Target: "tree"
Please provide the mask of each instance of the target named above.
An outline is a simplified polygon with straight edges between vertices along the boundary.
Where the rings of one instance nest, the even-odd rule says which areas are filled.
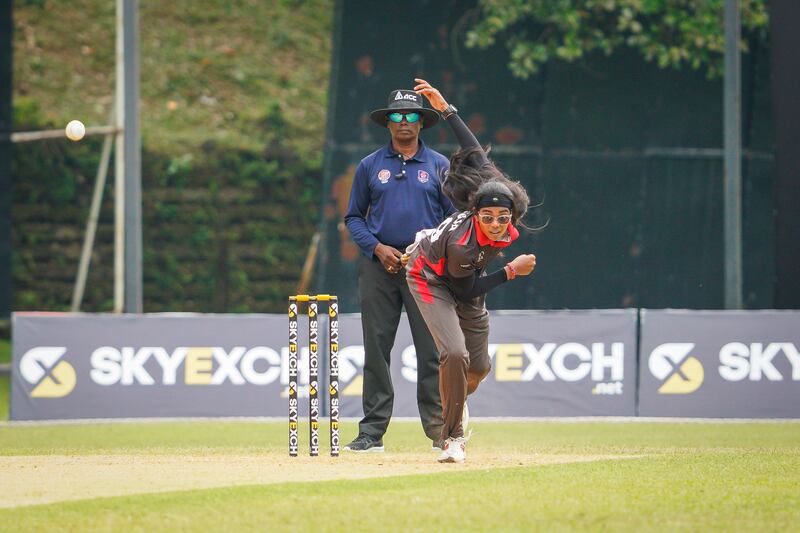
[[[498,41],[505,42],[510,54],[509,67],[514,76],[525,79],[537,72],[542,65],[554,58],[571,62],[597,51],[610,55],[622,47],[636,49],[649,62],[655,62],[662,68],[681,68],[688,65],[695,69],[704,68],[710,79],[722,75],[724,52],[724,0],[480,0],[477,21],[467,33],[466,46],[486,49]],[[766,40],[769,18],[765,0],[741,0],[742,39],[741,49],[748,52],[750,39]]]

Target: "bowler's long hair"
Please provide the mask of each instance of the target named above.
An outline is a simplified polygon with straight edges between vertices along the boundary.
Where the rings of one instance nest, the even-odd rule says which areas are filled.
[[[506,186],[510,191],[513,205],[512,212],[512,222],[528,230],[539,230],[544,228],[547,224],[534,228],[526,226],[521,220],[528,211],[529,203],[529,197],[524,187],[517,181],[513,180],[503,172],[491,161],[480,164],[483,149],[479,147],[474,147],[467,149],[460,149],[451,156],[448,174],[442,184],[442,189],[445,194],[459,211],[471,210],[476,211],[477,193],[482,184],[493,182],[498,182]],[[532,207],[538,207],[542,204],[538,204]],[[489,153],[488,148],[485,153]]]

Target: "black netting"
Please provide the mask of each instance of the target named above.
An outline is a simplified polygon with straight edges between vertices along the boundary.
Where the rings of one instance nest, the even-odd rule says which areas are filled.
[[[657,307],[718,308],[723,306],[722,85],[699,72],[661,70],[632,53],[620,53],[611,58],[594,56],[575,64],[551,63],[541,74],[527,81],[514,79],[506,67],[507,53],[502,44],[489,51],[464,50],[460,18],[472,2],[420,2],[387,5],[381,2],[343,2],[337,30],[325,187],[324,234],[317,291],[339,294],[344,312],[357,310],[356,250],[342,222],[353,172],[360,159],[388,141],[388,133],[367,119],[368,112],[383,105],[390,89],[411,87],[413,76],[427,77],[456,106],[482,142],[494,144],[494,158],[507,173],[524,182],[534,200],[545,199],[544,206],[528,218],[531,225],[551,220],[545,232],[526,236],[507,253],[536,252],[538,267],[533,279],[508,285],[489,295],[492,308],[580,308]],[[744,302],[747,307],[772,306],[773,232],[771,188],[774,174],[769,106],[769,64],[764,50],[745,58],[743,66],[743,115],[748,153],[743,165]],[[448,156],[456,146],[445,123],[423,133],[426,143]]]

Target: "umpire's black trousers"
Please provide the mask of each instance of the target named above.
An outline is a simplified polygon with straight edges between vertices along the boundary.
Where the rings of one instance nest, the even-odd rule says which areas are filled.
[[[431,440],[439,440],[443,423],[438,376],[439,358],[436,346],[406,282],[404,268],[394,274],[388,273],[380,262],[361,255],[359,261],[359,293],[365,354],[364,381],[362,401],[364,416],[359,425],[359,431],[380,439],[386,431],[392,414],[394,394],[390,371],[390,356],[403,307],[406,311],[417,355],[417,401],[423,429]]]

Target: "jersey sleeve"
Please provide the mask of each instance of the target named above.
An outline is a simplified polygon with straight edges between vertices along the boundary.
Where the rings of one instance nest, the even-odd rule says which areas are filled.
[[[479,167],[489,162],[486,154],[475,136],[457,113],[449,115],[446,121],[450,126],[454,133],[462,149],[478,148],[478,151],[470,156],[469,161],[472,166]]]
[[[369,208],[370,202],[369,179],[363,160],[357,168],[353,182],[347,211],[344,218],[346,226],[355,242],[367,257],[372,257],[374,250],[378,244],[378,240],[367,228],[366,218]]]
[[[457,299],[464,301],[471,299],[486,293],[508,280],[505,269],[501,269],[485,276],[480,276],[476,271],[470,276],[461,278],[451,279],[448,284]]]

